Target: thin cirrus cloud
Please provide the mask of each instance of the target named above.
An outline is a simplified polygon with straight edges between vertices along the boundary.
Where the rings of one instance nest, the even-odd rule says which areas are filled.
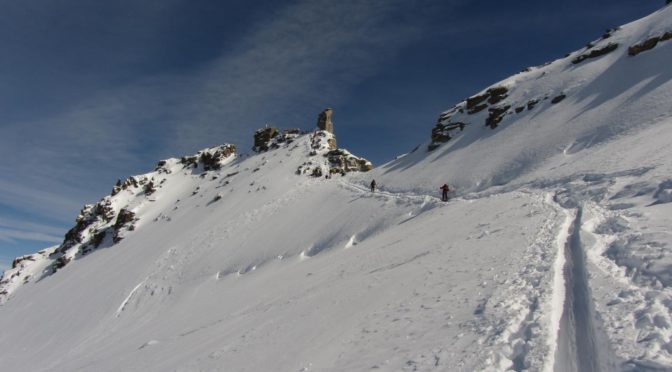
[[[28,231],[16,230],[0,228],[0,241],[13,242],[18,239],[21,240],[28,240],[32,241],[45,242],[58,243],[62,241],[62,237],[50,235],[45,234],[40,232]]]
[[[75,86],[64,85],[33,87],[39,99],[39,89],[69,92],[61,106],[42,110],[40,106],[31,107],[29,113],[13,112],[9,120],[0,125],[0,156],[11,161],[0,163],[0,205],[5,206],[0,213],[1,220],[40,221],[29,228],[6,227],[0,230],[0,242],[11,242],[16,240],[55,242],[55,230],[69,226],[81,204],[95,201],[105,193],[115,179],[146,171],[159,158],[179,155],[224,142],[249,145],[252,130],[269,121],[281,121],[284,126],[308,127],[313,124],[317,112],[325,106],[338,104],[353,86],[372,74],[419,35],[420,24],[398,18],[408,8],[408,2],[383,0],[334,2],[321,0],[292,2],[253,24],[241,37],[221,47],[216,57],[193,64],[187,69],[142,73],[125,79],[123,84],[110,84],[80,93]],[[81,89],[88,89],[92,81],[107,82],[113,80],[104,70],[92,69],[84,82]],[[72,71],[64,70],[62,74],[74,76]],[[153,19],[158,25],[166,22]]]
[[[174,128],[176,135],[172,136],[178,148],[190,147],[202,140],[200,133],[188,129],[198,122],[198,128],[223,138],[230,138],[249,144],[250,130],[267,122],[285,121],[281,125],[310,127],[317,114],[324,106],[337,104],[353,85],[367,77],[419,35],[419,24],[389,21],[405,8],[400,2],[388,1],[346,2],[312,1],[298,3],[281,11],[272,20],[239,41],[202,70],[181,99],[183,111],[179,113],[181,119]]]

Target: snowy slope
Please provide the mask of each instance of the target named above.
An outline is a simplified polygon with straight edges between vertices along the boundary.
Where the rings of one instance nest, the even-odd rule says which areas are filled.
[[[439,118],[439,133],[453,137],[446,142],[429,142],[403,157],[361,175],[309,177],[315,167],[330,168],[324,157],[329,136],[301,135],[271,151],[243,157],[229,152],[202,158],[224,147],[206,149],[195,157],[162,161],[155,171],[130,179],[97,206],[86,207],[65,244],[16,261],[3,279],[0,312],[0,364],[3,370],[46,371],[368,371],[421,371],[526,370],[539,371],[659,370],[672,369],[672,236],[672,148],[672,74],[667,66],[672,59],[672,40],[660,40],[654,48],[630,57],[628,48],[672,31],[672,8],[668,7],[620,29],[565,58],[490,86],[507,88],[489,91],[487,108],[469,115],[466,100]],[[444,181],[457,190],[448,204],[435,197]],[[619,44],[612,52],[573,63],[576,58],[610,46]],[[493,130],[485,123],[491,112],[504,115]],[[373,194],[367,188],[372,177],[382,188]]]
[[[453,138],[428,154],[425,150],[431,143],[423,144],[414,152],[401,159],[382,166],[379,170],[380,178],[392,189],[404,190],[413,189],[423,193],[434,192],[435,186],[450,181],[462,194],[504,184],[519,185],[546,177],[558,178],[576,173],[582,165],[570,166],[568,159],[584,158],[582,151],[658,124],[672,115],[672,69],[667,68],[672,58],[672,40],[661,41],[654,48],[634,56],[628,54],[629,47],[661,35],[672,32],[671,18],[672,10],[667,7],[643,19],[621,27],[590,44],[591,48],[584,48],[543,66],[528,68],[518,74],[495,84],[472,96],[477,97],[494,88],[506,88],[505,94],[491,94],[492,103],[482,101],[472,107],[487,106],[480,111],[470,115],[466,99],[440,116],[439,121],[448,127],[458,123],[465,123],[464,131],[457,129],[449,131]],[[500,121],[493,130],[486,123],[492,109],[508,108]],[[610,46],[617,45],[616,49],[602,56],[588,59],[576,64],[571,63],[579,57]],[[408,167],[413,167],[414,178],[403,176]],[[558,161],[557,167],[551,173],[547,163]],[[609,169],[619,168],[618,164],[608,163]],[[586,171],[592,171],[594,164],[587,164]],[[564,95],[564,99],[554,104],[553,100]],[[437,167],[444,171],[436,172]]]

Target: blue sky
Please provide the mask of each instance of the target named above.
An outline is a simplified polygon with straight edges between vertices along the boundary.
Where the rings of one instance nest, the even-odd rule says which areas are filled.
[[[581,47],[607,29],[637,19],[664,5],[664,1],[621,0],[569,1],[558,2],[461,0],[273,1],[158,0],[98,2],[80,0],[26,1],[4,2],[0,14],[0,157],[0,270],[16,256],[59,243],[83,204],[96,201],[109,192],[115,180],[151,170],[158,159],[190,154],[206,146],[232,142],[245,152],[251,145],[252,131],[268,122],[281,127],[313,128],[318,113],[325,107],[332,107],[339,144],[380,164],[426,140],[438,114],[465,97],[528,66],[542,64]]]

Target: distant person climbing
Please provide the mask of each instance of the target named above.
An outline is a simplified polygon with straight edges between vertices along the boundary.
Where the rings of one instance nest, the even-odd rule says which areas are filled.
[[[445,184],[439,188],[442,190],[442,201],[447,202],[448,200],[448,193],[450,190],[448,185],[446,184]]]
[[[375,178],[374,181],[373,179],[370,185],[371,191],[371,192],[375,192],[376,184]]]

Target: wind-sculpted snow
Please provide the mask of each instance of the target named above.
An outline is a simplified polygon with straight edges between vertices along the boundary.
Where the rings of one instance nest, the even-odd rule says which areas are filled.
[[[2,282],[3,298],[11,297],[0,309],[0,364],[3,370],[42,371],[197,370],[220,371],[556,371],[600,370],[641,371],[672,369],[672,146],[672,76],[666,67],[672,58],[672,45],[666,39],[631,57],[627,48],[665,34],[672,24],[671,6],[646,18],[610,31],[589,46],[550,64],[530,69],[481,91],[442,115],[429,143],[369,173],[340,173],[338,166],[367,170],[371,164],[344,151],[333,152],[332,133],[294,134],[253,155],[225,156],[227,147],[215,147],[188,158],[163,160],[154,172],[120,181],[108,198],[85,208],[63,244],[16,260]],[[450,201],[441,202],[439,186],[447,182],[451,186]],[[374,177],[378,186],[374,193],[368,187]]]

